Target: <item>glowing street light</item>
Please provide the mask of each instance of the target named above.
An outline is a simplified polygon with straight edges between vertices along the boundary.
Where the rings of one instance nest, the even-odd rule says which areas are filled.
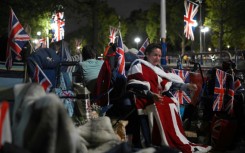
[[[201,30],[201,32],[205,33],[209,31],[209,28],[207,27],[202,27]]]
[[[210,53],[212,49],[209,47],[208,50]]]
[[[41,36],[41,32],[39,30],[37,33],[38,36]]]
[[[204,33],[204,39],[203,50],[205,51],[206,48],[204,47],[206,46],[205,41],[205,33],[209,31],[209,28],[204,26],[201,28],[201,32]]]
[[[135,41],[137,45],[137,50],[138,48],[138,43],[140,42],[140,38],[138,37],[137,37],[133,40]]]
[[[39,43],[38,42],[37,38],[36,40],[35,38],[32,42],[35,44]]]

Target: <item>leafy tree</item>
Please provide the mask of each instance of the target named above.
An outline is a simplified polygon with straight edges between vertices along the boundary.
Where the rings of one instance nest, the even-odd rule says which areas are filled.
[[[48,33],[44,30],[48,28],[48,23],[50,19],[51,15],[51,11],[49,11],[54,9],[56,4],[58,4],[54,1],[45,1],[47,0],[41,1],[37,1],[31,0],[25,3],[24,4],[22,0],[2,0],[0,3],[1,17],[3,22],[0,23],[1,27],[2,27],[0,33],[3,33],[7,32],[8,23],[9,17],[9,13],[10,7],[12,8],[20,22],[24,27],[29,26],[31,27],[32,35],[36,35],[36,32],[40,30],[40,29],[44,29],[42,33],[44,34]]]
[[[180,54],[180,52],[177,52],[181,50],[181,53],[184,54],[184,50],[187,45],[190,45],[191,41],[186,41],[186,39],[184,35],[184,22],[183,18],[184,14],[184,4],[182,0],[171,0],[166,2],[167,16],[166,21],[167,19],[167,43],[171,44],[172,45],[168,45],[172,47],[172,52],[176,52]]]
[[[118,27],[120,23],[120,27],[121,31],[123,37],[125,34],[127,29],[124,20],[119,17],[118,16],[115,11],[115,9],[109,7],[106,2],[95,0],[75,0],[71,7],[75,10],[80,10],[77,12],[85,22],[85,25],[80,28],[79,29],[79,30],[74,32],[77,38],[79,37],[85,39],[87,43],[92,44],[97,47],[100,53],[104,52],[104,47],[108,44],[109,40],[109,27],[111,26]],[[74,36],[74,34],[72,34],[68,37]]]
[[[146,31],[145,31],[147,20],[146,16],[147,12],[142,10],[143,9],[139,9],[131,12],[130,17],[126,19],[126,21],[128,29],[126,34],[124,43],[130,48],[136,48],[135,45],[134,39],[135,37],[139,37],[141,40],[140,44],[139,45],[144,41],[147,37]],[[137,46],[139,47],[141,46]]]
[[[243,48],[244,50],[244,36],[245,30],[244,21],[245,23],[244,16],[245,11],[244,9],[245,5],[245,1],[239,0],[236,1],[232,0],[220,0],[214,1],[210,0],[206,0],[207,8],[207,15],[205,19],[205,25],[209,26],[212,30],[212,42],[214,46],[218,48],[219,51],[222,51],[228,44],[236,47],[241,49]]]
[[[64,7],[63,10],[65,13],[65,19],[73,16],[77,16],[77,22],[81,22],[85,23],[79,30],[76,35],[77,38],[82,38],[85,40],[82,42],[89,42],[95,46],[99,47],[99,50],[103,51],[104,46],[108,44],[109,40],[108,38],[109,34],[109,26],[113,26],[117,27],[119,24],[119,18],[114,9],[109,7],[105,1],[95,0],[82,0],[64,1],[66,0],[54,1],[43,0],[41,1],[29,0],[28,3],[25,3],[21,0],[4,0],[0,2],[0,7],[1,14],[7,14],[1,17],[5,22],[1,22],[0,27],[1,33],[7,32],[9,13],[9,8],[6,6],[11,6],[21,23],[24,27],[26,26],[30,27],[30,33],[33,38],[36,36],[37,31],[42,31],[42,37],[51,36],[47,34],[47,29],[50,29],[50,22],[51,16],[57,5],[60,5]],[[120,26],[123,37],[127,31],[126,25],[123,19],[120,19]],[[69,35],[74,37],[74,34]],[[72,12],[67,14],[66,12]],[[72,38],[68,36],[67,38]]]
[[[151,42],[159,42],[160,40],[160,5],[156,4],[153,4],[150,8],[147,14],[147,16],[148,22],[146,26],[146,31],[149,38]]]
[[[184,11],[184,5],[182,0],[168,0],[170,1],[166,1],[166,21],[167,39],[166,39],[168,47],[168,51],[172,53],[172,52],[176,52],[180,50],[183,52],[186,45],[190,45],[190,41],[185,42],[185,38],[183,32],[184,23],[183,19]],[[152,42],[159,42],[160,40],[159,36],[160,34],[160,9],[161,9],[159,4],[153,4],[149,10],[148,9],[147,17],[146,30],[147,34]]]

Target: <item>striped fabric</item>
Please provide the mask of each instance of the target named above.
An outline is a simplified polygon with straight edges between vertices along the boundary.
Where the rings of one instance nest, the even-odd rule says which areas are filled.
[[[82,55],[80,54],[76,54],[78,55],[71,56],[67,56],[67,59],[65,60],[70,61],[74,61],[81,62],[82,60]],[[75,64],[74,66],[70,66],[67,68],[67,72],[72,72],[70,73],[75,72],[76,68]]]

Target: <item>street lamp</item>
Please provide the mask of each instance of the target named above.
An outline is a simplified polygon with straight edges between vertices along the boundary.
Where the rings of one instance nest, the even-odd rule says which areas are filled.
[[[137,37],[133,40],[135,41],[137,45],[137,50],[138,48],[138,43],[140,42],[140,38],[138,37]]]
[[[230,46],[231,45],[227,45],[228,51],[230,47]]]
[[[201,32],[204,33],[204,39],[203,50],[205,51],[206,50],[205,45],[206,45],[205,42],[205,33],[209,31],[209,28],[204,26],[201,28]]]
[[[38,36],[41,36],[41,32],[39,30],[37,33]]]

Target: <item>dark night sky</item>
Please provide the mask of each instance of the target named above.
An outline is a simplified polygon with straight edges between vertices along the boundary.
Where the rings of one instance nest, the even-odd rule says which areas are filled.
[[[148,9],[151,5],[153,3],[160,3],[161,0],[107,0],[109,6],[115,8],[117,12],[120,16],[127,17],[129,16],[131,11],[134,10],[140,9],[140,8],[144,10]]]
[[[161,0],[106,0],[109,6],[115,9],[119,16],[121,16],[125,18],[129,17],[131,11],[140,9],[140,8],[144,10],[149,9],[150,5],[154,3],[160,3]],[[81,22],[78,22],[77,18],[80,18],[77,16],[75,16],[71,11],[68,16],[70,17],[66,18],[66,33],[68,33],[72,32],[76,30],[81,26],[78,25],[81,25]]]

